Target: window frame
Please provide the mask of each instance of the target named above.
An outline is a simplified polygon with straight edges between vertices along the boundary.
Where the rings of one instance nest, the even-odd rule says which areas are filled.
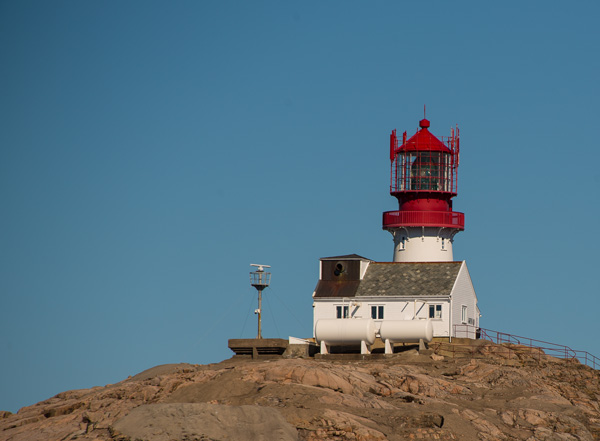
[[[429,304],[429,310],[428,315],[429,319],[438,320],[442,320],[443,318],[443,305],[441,304]]]
[[[384,305],[376,304],[372,305],[370,305],[371,309],[371,312],[370,317],[374,320],[384,320],[385,315],[384,311],[385,311]]]
[[[336,319],[346,319],[350,317],[350,314],[349,305],[335,305],[336,307]]]

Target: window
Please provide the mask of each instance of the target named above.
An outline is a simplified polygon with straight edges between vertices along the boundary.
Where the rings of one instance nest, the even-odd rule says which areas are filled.
[[[336,316],[338,319],[347,318],[349,317],[349,306],[344,306],[336,306]]]
[[[441,152],[422,151],[415,154],[417,155],[411,166],[411,189],[416,190],[438,190],[440,179],[440,159]]]
[[[467,307],[466,305],[462,305],[461,318],[461,322],[464,324],[468,323],[467,322]]]
[[[380,320],[384,319],[384,306],[382,305],[372,305],[371,308],[371,318],[373,319]]]
[[[429,318],[437,319],[441,319],[442,317],[442,307],[441,303],[436,305],[429,305]]]
[[[395,166],[394,170],[396,178],[394,185],[394,191],[419,190],[451,191],[454,187],[455,182],[452,180],[456,177],[452,172],[453,167],[452,160],[452,154],[449,152],[427,151],[409,152],[404,151],[397,154],[394,159]]]

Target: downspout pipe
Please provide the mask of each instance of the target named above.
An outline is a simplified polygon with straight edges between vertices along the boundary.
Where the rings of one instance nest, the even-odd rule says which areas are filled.
[[[452,321],[453,301],[452,296],[449,296],[449,307],[450,311],[449,330],[449,341],[451,344],[452,340],[452,325],[453,321]]]

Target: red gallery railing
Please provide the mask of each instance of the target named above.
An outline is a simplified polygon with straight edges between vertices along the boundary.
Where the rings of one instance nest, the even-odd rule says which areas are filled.
[[[424,226],[453,228],[461,230],[464,230],[464,214],[459,212],[445,211],[390,211],[383,213],[383,228],[390,227],[395,227]]]

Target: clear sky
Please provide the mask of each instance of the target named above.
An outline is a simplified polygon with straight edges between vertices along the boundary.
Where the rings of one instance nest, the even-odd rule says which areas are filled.
[[[456,123],[462,131],[458,194],[453,208],[466,214],[466,230],[455,237],[454,259],[467,261],[479,299],[483,327],[568,345],[600,356],[598,325],[600,261],[596,242],[600,220],[598,125],[600,118],[599,2],[547,1],[467,2],[349,1],[103,1],[4,1],[0,2],[0,409],[14,411],[66,390],[111,384],[157,364],[185,362],[205,364],[231,357],[226,340],[256,335],[256,293],[249,283],[250,263],[272,264],[272,287],[265,292],[263,334],[267,337],[312,336],[312,293],[318,279],[318,257],[354,253],[379,261],[390,261],[393,248],[391,235],[381,229],[381,212],[398,208],[389,191],[389,135],[392,129],[415,133],[425,105],[433,134],[447,136]]]

